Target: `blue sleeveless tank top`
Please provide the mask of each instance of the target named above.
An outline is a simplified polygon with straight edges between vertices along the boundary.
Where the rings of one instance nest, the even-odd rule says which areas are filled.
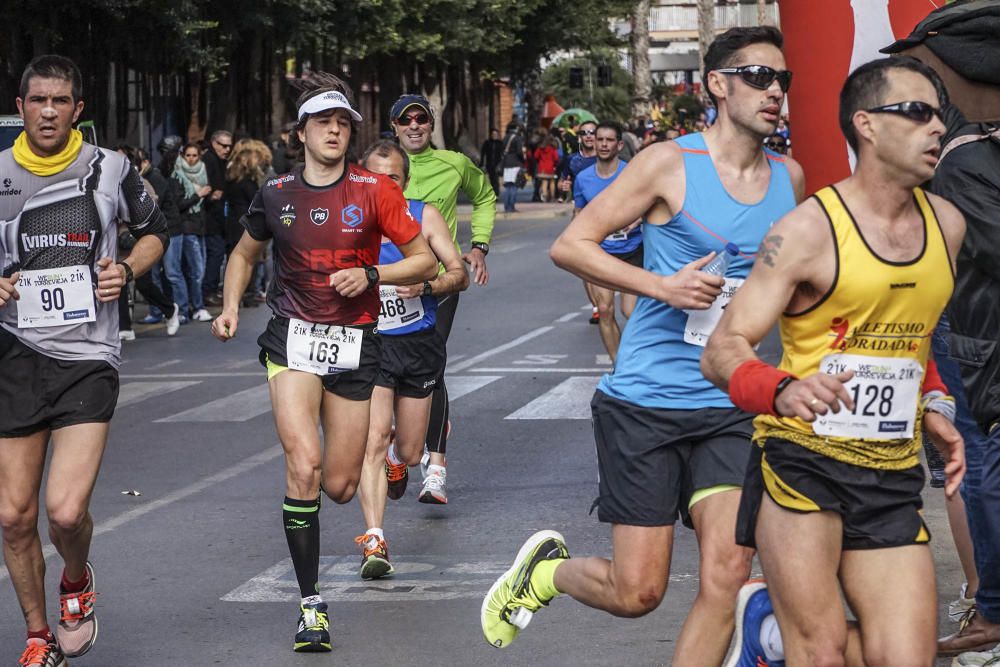
[[[724,187],[715,169],[702,134],[684,135],[676,140],[683,153],[686,187],[683,208],[665,225],[643,224],[644,268],[656,274],[673,275],[687,264],[713,251],[720,254],[728,242],[736,243],[741,253],[731,262],[726,274],[727,279],[746,279],[759,245],[772,225],[795,206],[794,190],[783,157],[765,149],[771,171],[770,181],[765,196],[757,204],[748,205],[735,200]],[[624,328],[614,370],[602,378],[597,389],[613,397],[645,407],[672,409],[697,409],[709,407],[733,407],[729,397],[704,378],[700,370],[701,345],[685,342],[685,329],[688,324],[689,313],[648,297],[639,297],[634,311]]]
[[[436,312],[438,304],[437,298],[433,296],[420,296],[423,307],[424,314],[421,319],[398,328],[387,330],[379,330],[380,335],[394,336],[403,335],[425,330],[434,327],[436,323]],[[395,244],[384,240],[380,246],[379,263],[383,265],[395,263],[403,259],[403,255]],[[409,209],[414,218],[422,225],[422,218],[426,202],[414,199],[408,199]]]

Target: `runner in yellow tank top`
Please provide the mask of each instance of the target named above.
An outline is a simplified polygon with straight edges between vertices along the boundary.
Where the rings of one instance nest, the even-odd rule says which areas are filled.
[[[702,371],[743,409],[756,413],[755,453],[748,468],[736,531],[737,543],[757,547],[768,589],[774,617],[736,618],[744,649],[740,664],[755,656],[761,665],[784,658],[788,665],[932,664],[936,647],[936,596],[928,533],[920,514],[924,476],[917,457],[922,426],[948,460],[946,494],[954,494],[964,472],[963,442],[946,415],[954,412],[928,354],[932,330],[952,292],[955,258],[964,234],[964,220],[954,205],[917,187],[932,177],[944,126],[939,116],[941,82],[927,66],[908,58],[887,58],[863,65],[850,75],[840,96],[840,125],[858,158],[855,174],[820,191],[780,221],[763,243],[750,276],[728,308],[702,356]],[[778,369],[760,362],[753,349],[777,321],[785,352]],[[839,586],[859,622],[847,626]],[[753,656],[746,649],[751,643],[764,650]]]

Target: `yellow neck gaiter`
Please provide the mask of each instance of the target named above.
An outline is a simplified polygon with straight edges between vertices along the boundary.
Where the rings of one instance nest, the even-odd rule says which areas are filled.
[[[70,165],[76,158],[81,150],[83,141],[81,132],[76,129],[71,129],[66,146],[59,153],[49,157],[41,157],[32,152],[28,144],[26,135],[23,130],[17,138],[13,146],[13,158],[19,165],[37,176],[50,176],[60,172]]]

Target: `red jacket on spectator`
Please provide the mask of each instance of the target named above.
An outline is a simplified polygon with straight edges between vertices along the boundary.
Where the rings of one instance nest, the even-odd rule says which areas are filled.
[[[559,158],[557,149],[550,145],[535,148],[534,156],[537,163],[537,173],[540,175],[554,175],[556,170],[556,165]]]

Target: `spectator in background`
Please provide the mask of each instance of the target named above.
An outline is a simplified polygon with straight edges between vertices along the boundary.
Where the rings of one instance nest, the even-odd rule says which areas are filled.
[[[168,232],[171,236],[171,242],[164,256],[164,263],[175,301],[180,307],[183,324],[189,316],[197,321],[209,322],[212,318],[205,308],[202,292],[202,281],[204,273],[204,257],[202,243],[205,227],[203,203],[212,193],[204,163],[200,159],[198,143],[190,142],[184,146],[180,158],[174,153],[169,161],[166,155],[161,166],[167,167],[171,176],[182,188],[178,201],[178,214],[177,228],[171,229],[168,219]]]
[[[556,169],[559,159],[559,154],[554,137],[545,136],[534,152],[534,157],[536,164],[536,177],[540,182],[541,186],[540,195],[543,202],[552,202],[555,196],[555,187]]]
[[[787,120],[786,116],[782,115],[779,119],[777,127],[775,133],[782,136],[787,140],[790,139],[790,129]]]
[[[243,229],[238,220],[246,214],[254,197],[267,178],[273,157],[271,150],[262,142],[255,140],[241,140],[236,146],[226,169],[226,183],[224,195],[228,205],[225,232],[227,255],[234,249],[243,233]],[[264,300],[269,274],[267,267],[270,261],[270,244],[255,268],[254,275],[247,289],[257,303]]]
[[[619,154],[619,159],[625,162],[629,162],[639,151],[641,147],[638,135],[625,125],[622,136],[623,147]]]
[[[209,305],[217,306],[222,304],[219,292],[222,265],[225,255],[224,225],[226,216],[224,195],[226,164],[232,151],[234,142],[232,133],[223,130],[212,133],[209,148],[202,156],[212,194],[204,201],[205,229],[203,238],[204,270],[204,278],[201,287],[204,293],[203,300]]]
[[[517,193],[522,184],[524,177],[524,146],[519,127],[516,122],[510,122],[507,127],[507,131],[504,141],[504,149],[501,164],[503,171],[503,178],[504,190],[503,194],[504,212],[509,213],[516,212],[516,201]]]
[[[152,280],[152,270],[159,270],[160,262],[149,271],[136,278],[134,282],[135,290],[143,296],[151,308],[157,308],[159,312],[171,313],[167,321],[167,336],[176,335],[180,325],[180,309]],[[148,155],[143,149],[121,144],[115,150],[128,158],[133,167],[139,172],[147,191],[159,205],[170,201],[165,197],[161,198],[161,193],[165,193],[167,188],[166,180],[159,171],[151,168],[151,163]],[[123,289],[119,299],[119,340],[135,340],[135,333],[132,327],[132,317],[131,298],[127,289]],[[125,259],[136,244],[136,240],[125,225],[119,227],[119,259]]]
[[[503,142],[498,129],[492,128],[490,131],[490,138],[483,143],[481,150],[481,157],[480,166],[489,179],[492,187],[498,197],[500,194],[500,167],[503,156]]]
[[[281,175],[289,172],[293,169],[294,159],[289,144],[290,132],[295,123],[287,123],[281,127],[278,137],[272,143],[270,149],[272,156],[271,165],[275,174]],[[227,216],[227,224],[230,213]],[[227,256],[229,251],[227,247]]]
[[[776,133],[764,140],[764,147],[782,155],[790,155],[790,141],[783,135]]]

